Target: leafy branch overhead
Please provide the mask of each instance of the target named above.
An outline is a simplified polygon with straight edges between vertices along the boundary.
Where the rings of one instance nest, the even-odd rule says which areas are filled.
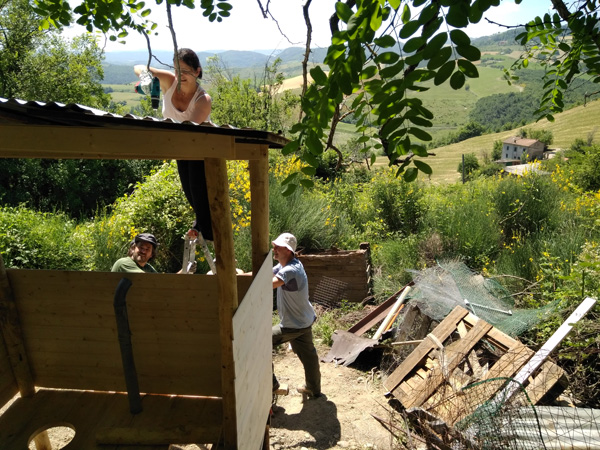
[[[108,34],[110,40],[114,41],[127,37],[130,30],[150,34],[157,28],[157,24],[149,20],[152,10],[144,1],[126,0],[83,0],[72,9],[69,2],[61,0],[35,0],[35,12],[45,18],[42,23],[42,28],[48,28],[52,26],[58,28],[76,23],[85,27],[90,33],[95,29]],[[200,7],[203,11],[203,15],[211,22],[221,22],[223,18],[230,16],[232,6],[227,0],[199,0]],[[191,9],[195,9],[196,5],[194,0],[167,0],[169,5],[178,7],[182,6]],[[164,0],[155,0],[156,5],[162,5]]]
[[[433,126],[434,116],[419,98],[419,93],[447,83],[455,90],[463,88],[467,79],[479,77],[476,63],[482,56],[463,29],[482,20],[485,13],[500,5],[500,0],[348,0],[337,2],[330,20],[332,36],[325,61],[329,72],[315,66],[310,72],[314,82],[306,89],[301,102],[303,117],[292,129],[295,138],[283,150],[285,154],[297,154],[306,165],[300,173],[290,175],[284,184],[289,194],[299,185],[310,186],[321,156],[329,149],[334,149],[332,134],[342,117],[353,114],[365,155],[373,148],[383,152],[407,182],[416,179],[418,173],[431,174],[430,166],[414,156],[427,157],[426,143],[433,139],[427,130]],[[548,0],[547,4],[557,12],[552,16],[536,17],[527,24],[514,24],[506,27],[525,26],[526,31],[517,38],[527,51],[512,69],[526,67],[534,59],[547,68],[545,88],[537,115],[552,120],[553,114],[563,110],[563,93],[574,79],[581,76],[592,77],[594,82],[600,81],[600,39],[597,13],[599,0],[574,0],[567,5],[561,0]],[[73,9],[64,0],[36,0],[36,12],[46,18],[43,26],[64,26],[76,22],[91,30],[95,28],[107,33],[114,40],[125,37],[130,29],[149,34],[157,27],[149,19],[151,11],[143,1],[125,0],[84,0]],[[199,0],[203,15],[211,21],[220,21],[231,14],[232,3],[222,0]],[[195,7],[194,0],[167,0],[170,6]],[[310,0],[302,11],[306,18]],[[507,71],[506,76],[509,81],[516,78]],[[256,2],[266,16],[261,0]],[[155,0],[159,6],[164,0]]]

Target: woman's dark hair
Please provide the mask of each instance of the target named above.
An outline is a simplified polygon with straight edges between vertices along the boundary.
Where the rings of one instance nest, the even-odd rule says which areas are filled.
[[[178,50],[177,56],[179,60],[182,61],[196,71],[199,67],[200,71],[198,79],[202,79],[202,68],[198,57],[196,53],[192,50],[188,48],[182,48]]]

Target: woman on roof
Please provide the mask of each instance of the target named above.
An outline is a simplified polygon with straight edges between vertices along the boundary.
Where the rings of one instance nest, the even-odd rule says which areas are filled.
[[[202,77],[202,69],[197,55],[192,49],[182,48],[177,52],[178,67],[176,59],[174,63],[175,73],[165,70],[149,67],[152,76],[159,78],[163,101],[162,111],[163,117],[181,122],[188,121],[194,122],[199,124],[210,121],[210,116],[212,101],[209,95],[201,86],[199,81]],[[195,220],[188,234],[193,238],[201,232],[205,240],[213,240],[211,221],[204,165],[204,161],[177,160],[178,171],[185,196],[195,212]],[[138,76],[148,68],[144,65],[136,65],[133,70]]]

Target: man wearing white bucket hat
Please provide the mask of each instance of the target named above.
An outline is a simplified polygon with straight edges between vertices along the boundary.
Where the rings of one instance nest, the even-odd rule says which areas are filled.
[[[272,341],[274,347],[283,343],[290,342],[292,348],[299,358],[304,368],[306,385],[297,390],[301,393],[316,398],[321,396],[321,377],[319,365],[319,358],[313,342],[312,325],[316,319],[316,314],[309,300],[307,275],[302,264],[295,256],[297,244],[296,237],[289,233],[283,233],[272,242],[274,259],[279,262],[273,269],[273,288],[277,290],[277,306],[280,322],[272,328]],[[273,391],[277,390],[279,383],[273,373]]]

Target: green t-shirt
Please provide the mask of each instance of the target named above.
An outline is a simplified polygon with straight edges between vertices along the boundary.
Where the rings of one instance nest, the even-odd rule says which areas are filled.
[[[148,263],[143,267],[139,265],[130,257],[123,257],[115,262],[111,270],[113,272],[141,273],[157,273],[153,266]]]

